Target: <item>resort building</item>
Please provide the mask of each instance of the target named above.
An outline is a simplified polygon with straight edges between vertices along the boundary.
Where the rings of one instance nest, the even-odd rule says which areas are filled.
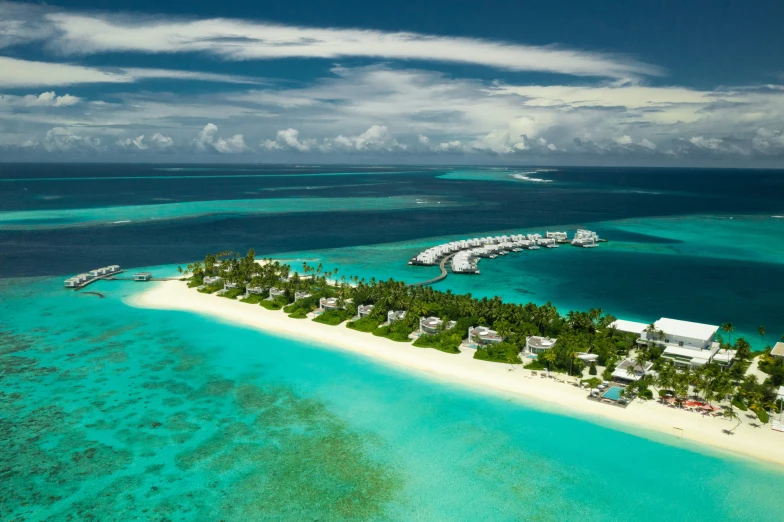
[[[421,317],[419,321],[419,329],[421,333],[430,334],[437,334],[445,330],[451,329],[456,325],[456,321],[451,321],[445,324],[444,321],[436,317]]]
[[[526,351],[532,354],[540,354],[546,352],[556,344],[557,339],[551,339],[546,337],[536,336],[531,336],[526,338]]]
[[[599,355],[583,352],[578,352],[576,356],[579,360],[583,361],[586,365],[590,365],[592,363],[597,363]]]
[[[485,327],[480,326],[478,327],[470,327],[468,330],[468,340],[476,343],[480,345],[484,345],[503,342],[503,338],[495,331]]]
[[[295,302],[301,299],[305,299],[312,296],[310,295],[312,294],[305,292],[295,292],[294,299]]]
[[[573,240],[572,241],[572,245],[576,246],[585,247],[596,247],[600,239],[596,233],[588,230],[581,229],[576,232]]]
[[[140,272],[133,275],[133,280],[136,281],[143,282],[150,281],[152,278],[152,274],[149,272]]]
[[[246,294],[249,295],[258,295],[263,294],[263,293],[265,289],[261,287],[246,286]]]
[[[616,366],[616,368],[612,373],[612,379],[623,382],[634,382],[639,380],[648,374],[652,373],[653,363],[647,360],[644,365],[637,364],[632,359],[626,358]],[[628,369],[633,368],[631,371]]]
[[[203,284],[209,286],[217,285],[219,283],[223,281],[221,277],[219,276],[205,276],[203,279]]]
[[[226,281],[224,284],[224,289],[227,290],[237,289],[239,285],[238,284],[238,283]]]
[[[336,310],[340,308],[338,305],[338,298],[332,297],[327,298],[323,297],[319,299],[319,308],[324,311],[331,310]]]
[[[649,325],[645,323],[618,319],[609,325],[609,328],[613,328],[618,331],[623,332],[636,334],[636,335],[641,337]]]
[[[782,359],[784,359],[784,342],[777,342],[773,348],[771,350],[770,355],[775,358]]]
[[[285,289],[281,288],[271,288],[269,292],[269,299],[273,299],[277,297],[285,297],[286,291]]]
[[[406,311],[394,311],[390,310],[387,314],[387,322],[390,324],[397,321],[404,319],[406,316]]]
[[[725,365],[729,364],[734,357],[734,352],[720,349],[720,344],[714,340],[719,327],[717,326],[665,318],[661,318],[653,324],[655,330],[650,332],[648,326],[641,334],[638,343],[654,343],[665,348],[662,357],[671,361],[680,366],[697,367],[702,366],[714,360],[720,364]]]
[[[358,317],[361,319],[366,317],[370,315],[374,308],[374,305],[370,304],[371,305],[360,305],[357,307]]]
[[[566,232],[558,232],[560,231],[552,232],[547,231],[545,235],[546,238],[555,240],[558,243],[568,243],[568,237]]]

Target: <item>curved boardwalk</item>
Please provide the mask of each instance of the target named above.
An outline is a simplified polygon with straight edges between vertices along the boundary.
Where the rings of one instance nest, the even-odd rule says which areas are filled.
[[[441,274],[434,278],[422,282],[414,283],[407,286],[424,286],[433,284],[438,282],[446,278],[448,273],[447,274],[446,265],[447,263],[457,252],[449,255],[442,259],[439,266],[440,266]]]

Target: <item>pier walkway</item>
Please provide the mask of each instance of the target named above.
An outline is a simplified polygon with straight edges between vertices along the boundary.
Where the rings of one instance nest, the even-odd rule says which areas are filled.
[[[440,275],[434,278],[421,282],[410,284],[407,286],[425,286],[433,284],[438,282],[446,278],[448,274],[446,267],[446,265],[456,253],[452,253],[441,260],[439,267],[440,267],[441,273]]]

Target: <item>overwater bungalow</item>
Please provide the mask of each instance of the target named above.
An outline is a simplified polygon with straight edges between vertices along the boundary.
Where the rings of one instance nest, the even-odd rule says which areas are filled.
[[[135,273],[133,276],[133,280],[139,282],[143,282],[150,281],[152,278],[152,274],[149,272],[138,272],[140,273]]]

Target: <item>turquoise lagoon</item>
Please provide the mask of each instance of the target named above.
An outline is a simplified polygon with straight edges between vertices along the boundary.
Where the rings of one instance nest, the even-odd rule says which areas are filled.
[[[145,287],[128,282],[98,282],[82,293],[62,290],[60,278],[0,280],[0,431],[0,518],[4,520],[528,520],[774,520],[780,512],[784,473],[746,461],[658,442],[477,391],[426,379],[347,353],[277,337],[188,313],[131,308],[123,301]]]

